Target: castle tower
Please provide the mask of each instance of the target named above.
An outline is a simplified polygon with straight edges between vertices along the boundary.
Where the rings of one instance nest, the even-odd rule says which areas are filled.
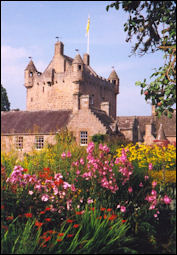
[[[117,74],[114,69],[113,70],[109,76],[108,79],[111,83],[115,84],[115,94],[119,94],[119,79]]]
[[[25,70],[25,87],[28,88],[32,87],[33,85],[34,80],[34,76],[37,72],[37,70],[32,60],[31,59]]]
[[[73,80],[74,83],[80,83],[78,82],[82,81],[83,77],[83,68],[84,64],[82,59],[80,55],[81,54],[77,54],[73,60],[72,63]]]

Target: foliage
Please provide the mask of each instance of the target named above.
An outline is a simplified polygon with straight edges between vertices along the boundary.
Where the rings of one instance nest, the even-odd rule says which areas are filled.
[[[127,37],[126,41],[129,42],[132,38],[136,39],[132,52],[134,55],[137,51],[141,56],[149,52],[161,51],[164,55],[165,61],[164,65],[155,71],[151,76],[156,78],[149,85],[144,78],[144,82],[136,82],[136,85],[141,86],[141,94],[145,94],[145,100],[151,100],[153,105],[155,105],[157,113],[159,117],[163,113],[171,117],[171,112],[173,112],[173,106],[176,102],[176,29],[176,1],[116,1],[106,7],[107,11],[108,11],[110,7],[115,7],[118,11],[121,4],[123,10],[129,14],[129,17],[127,21],[124,25],[124,31],[127,32]]]
[[[6,90],[2,85],[1,83],[1,111],[9,111],[10,109],[10,105]]]
[[[139,160],[136,159],[135,148],[121,148],[121,153],[115,157],[110,151],[109,147],[105,144],[96,145],[92,142],[80,153],[79,148],[73,147],[72,142],[68,142],[68,147],[60,142],[61,146],[65,151],[57,153],[55,146],[48,146],[46,153],[42,150],[33,158],[28,158],[31,163],[35,158],[34,169],[29,170],[18,165],[15,166],[11,174],[7,176],[4,168],[1,169],[2,175],[2,213],[1,217],[2,227],[3,253],[21,253],[24,244],[24,250],[27,254],[31,245],[31,254],[107,254],[146,253],[171,252],[174,248],[173,241],[169,239],[174,237],[174,227],[170,217],[172,199],[168,190],[152,179],[149,160],[150,154],[141,161],[141,154],[148,152],[144,149],[138,154]],[[168,233],[160,238],[159,236],[164,223],[168,229]],[[60,162],[58,168],[44,167],[44,162],[56,167],[55,160]],[[165,210],[168,215],[168,222],[161,216]],[[173,162],[173,155],[167,165]],[[168,249],[162,246],[168,242]],[[160,151],[155,156],[161,156]],[[25,164],[29,163],[25,158]],[[29,232],[34,233],[30,237]],[[52,158],[56,157],[53,163]],[[47,153],[51,155],[47,157]]]

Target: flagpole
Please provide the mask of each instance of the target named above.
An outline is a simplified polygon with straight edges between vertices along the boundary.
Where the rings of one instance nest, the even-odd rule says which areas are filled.
[[[89,32],[88,30],[88,34],[87,45],[87,54],[89,54]]]

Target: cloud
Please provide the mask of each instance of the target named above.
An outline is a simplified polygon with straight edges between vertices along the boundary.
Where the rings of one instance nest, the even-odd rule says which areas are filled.
[[[29,60],[28,58],[29,54],[32,50],[21,47],[13,47],[9,45],[2,45],[1,50],[1,59],[2,57],[1,71],[2,77],[1,82],[2,84],[6,89],[10,103],[11,103],[11,109],[16,108],[18,108],[22,110],[25,110],[26,100],[26,90],[24,86],[24,69],[25,69],[27,65]],[[46,64],[42,61],[36,61],[36,66],[39,71],[43,70],[46,68]],[[38,50],[36,49],[35,49],[36,52]],[[34,48],[33,51],[34,52]]]

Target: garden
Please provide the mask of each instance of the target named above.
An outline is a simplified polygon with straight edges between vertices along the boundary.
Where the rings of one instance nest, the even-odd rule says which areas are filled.
[[[87,147],[78,147],[71,134],[64,132],[56,135],[57,145],[46,144],[44,149],[25,154],[23,159],[19,160],[15,151],[1,154],[1,254],[8,254],[176,254],[176,206],[175,202],[176,196],[176,144],[156,144],[150,145],[125,143],[114,145],[90,141]]]

